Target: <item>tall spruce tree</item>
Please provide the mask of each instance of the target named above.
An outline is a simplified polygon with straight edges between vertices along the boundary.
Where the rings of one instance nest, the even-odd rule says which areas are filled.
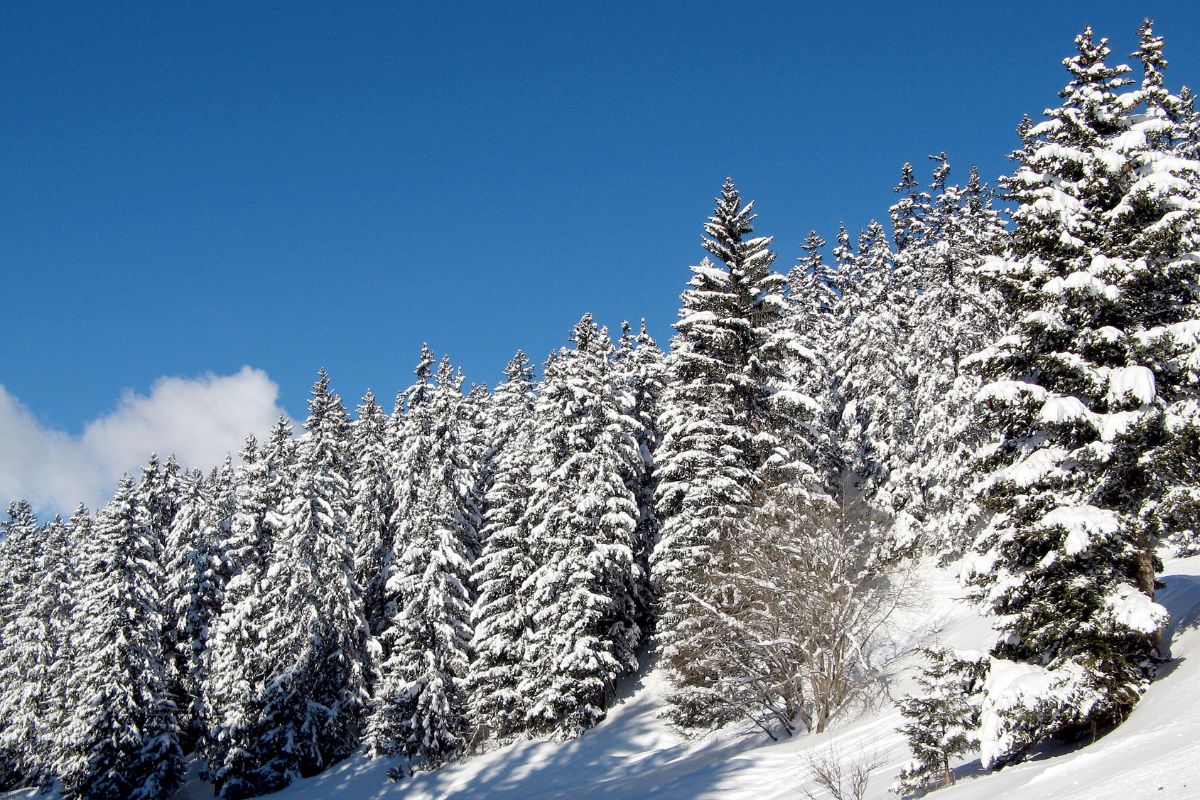
[[[227,571],[224,549],[227,539],[223,524],[223,512],[216,500],[208,491],[200,474],[194,473],[180,480],[177,509],[166,538],[166,584],[163,603],[165,618],[164,647],[168,660],[168,676],[179,715],[185,747],[198,741],[205,731],[207,718],[204,688],[210,659],[209,640],[222,608]]]
[[[1138,95],[1121,92],[1130,83],[1128,67],[1107,65],[1108,45],[1086,29],[1076,40],[1078,54],[1063,61],[1071,77],[1062,93],[1063,103],[1027,132],[1017,170],[1004,184],[1017,206],[1011,253],[984,265],[1017,315],[1010,332],[973,358],[987,382],[978,395],[987,419],[1002,439],[984,459],[990,474],[982,502],[996,517],[978,541],[974,578],[978,596],[998,617],[1001,632],[983,711],[984,763],[998,766],[1016,760],[1043,739],[1104,730],[1126,718],[1152,673],[1167,612],[1154,601],[1154,539],[1161,527],[1161,501],[1174,482],[1159,479],[1158,469],[1171,470],[1172,454],[1187,451],[1196,424],[1177,414],[1195,403],[1195,383],[1179,368],[1180,333],[1193,327],[1197,292],[1197,164],[1163,152],[1165,119],[1137,112]],[[1006,679],[1033,670],[1043,677],[1041,693],[1006,691]]]
[[[386,625],[385,587],[393,538],[392,517],[394,513],[395,498],[390,470],[391,459],[387,443],[387,416],[377,402],[373,392],[368,390],[357,410],[358,415],[352,427],[353,477],[350,526],[355,552],[355,577],[363,592],[364,611],[373,634],[378,635]]]
[[[38,684],[26,685],[26,678],[36,680],[39,674],[28,675],[30,670],[38,670],[46,659],[44,649],[50,642],[39,639],[46,623],[30,611],[41,580],[40,567],[43,533],[31,506],[25,501],[15,501],[9,505],[6,518],[0,526],[3,538],[0,542],[0,788],[6,789],[38,783],[43,769],[40,756],[42,735],[39,706],[42,699]]]
[[[654,628],[655,601],[650,578],[650,556],[659,539],[660,526],[654,504],[657,482],[656,456],[662,437],[658,425],[666,383],[666,358],[660,347],[649,333],[644,318],[635,336],[626,322],[623,326],[623,332],[614,364],[620,389],[624,395],[623,408],[636,425],[634,435],[638,445],[640,458],[628,483],[638,505],[638,524],[634,534],[635,587],[636,621],[645,636]]]
[[[531,702],[527,723],[532,732],[566,738],[577,736],[603,719],[618,678],[637,668],[635,652],[642,635],[636,621],[640,575],[636,568],[635,541],[639,514],[632,485],[641,465],[636,422],[625,413],[620,376],[613,364],[613,345],[606,329],[598,329],[589,313],[574,326],[573,345],[547,366],[535,413],[538,435],[532,479],[534,490],[527,515],[535,566],[532,619],[534,626],[527,654],[534,661],[520,691]]]
[[[896,254],[891,248],[882,224],[872,220],[861,236],[853,283],[848,285],[842,301],[842,325],[837,338],[832,394],[836,420],[836,443],[843,469],[839,491],[845,503],[868,511],[875,504],[884,518],[891,515],[889,498],[878,496],[886,489],[890,474],[898,462],[898,447],[913,409],[904,406],[909,397],[911,371],[904,345],[905,312],[899,300],[906,292],[898,287],[895,268]]]
[[[136,489],[128,474],[121,481],[113,498],[96,517],[91,539],[80,552],[80,626],[77,663],[68,688],[72,715],[62,733],[69,745],[60,773],[65,794],[81,798],[158,798],[171,796],[179,785],[185,770],[174,703],[170,695],[161,635],[163,615],[160,588],[164,582],[154,536],[135,501]]]
[[[252,436],[243,449],[236,487],[230,537],[225,551],[229,577],[226,584],[223,609],[210,639],[208,671],[203,689],[208,725],[202,748],[206,762],[206,772],[222,797],[237,798],[252,796],[267,790],[258,774],[258,744],[269,722],[263,718],[264,687],[273,666],[271,649],[261,633],[275,610],[264,594],[263,583],[280,529],[272,526],[287,489],[295,482],[296,450],[289,421],[282,417],[273,428],[266,448],[260,453]]]
[[[491,737],[504,742],[524,730],[529,703],[519,690],[528,673],[527,642],[531,626],[533,564],[525,511],[531,499],[534,433],[533,410],[534,405],[533,366],[526,355],[519,351],[505,368],[505,380],[496,387],[492,407],[495,430],[491,451],[492,479],[484,496],[480,556],[474,566],[472,579],[476,594],[472,615],[473,635],[471,647],[474,654],[468,680],[470,719],[475,728],[474,741]]]
[[[841,455],[835,436],[837,417],[833,409],[833,375],[837,360],[832,345],[836,340],[842,316],[841,301],[846,290],[845,277],[826,265],[822,251],[827,242],[812,230],[803,244],[805,254],[788,274],[788,294],[792,332],[787,364],[789,389],[796,391],[803,413],[794,415],[797,437],[793,445],[796,457],[812,470],[806,477],[806,482],[827,494],[836,494],[838,489],[837,477],[843,469]],[[838,258],[847,258],[848,235],[843,226],[839,232]]]
[[[1169,93],[1162,77],[1167,64],[1163,55],[1164,41],[1154,34],[1152,21],[1145,20],[1139,30],[1139,47],[1133,54],[1143,66],[1143,80],[1128,102],[1132,127],[1146,136],[1135,157],[1137,179],[1121,207],[1125,220],[1139,232],[1128,257],[1148,253],[1169,266],[1158,276],[1159,286],[1151,288],[1140,302],[1185,305],[1155,320],[1139,337],[1146,359],[1156,364],[1156,391],[1167,407],[1164,424],[1172,433],[1145,455],[1151,483],[1160,491],[1143,505],[1142,516],[1149,521],[1154,539],[1168,541],[1181,555],[1200,552],[1200,312],[1197,269],[1189,264],[1200,244],[1200,151],[1197,147],[1196,115],[1191,100]],[[1145,229],[1139,227],[1155,214],[1160,215],[1156,223]]]
[[[391,571],[386,586],[394,612],[382,634],[384,659],[367,731],[367,744],[373,752],[404,756],[411,768],[431,768],[456,757],[463,750],[467,726],[465,681],[470,663],[471,567],[478,550],[476,480],[464,457],[464,439],[469,435],[461,380],[447,358],[440,362],[433,385],[429,382],[432,355],[426,346],[417,370],[418,382],[406,394],[401,450],[397,459],[397,505]]]
[[[656,506],[662,532],[650,566],[661,602],[658,636],[663,661],[676,688],[672,700],[673,716],[682,723],[701,723],[710,719],[713,708],[710,695],[722,671],[713,646],[717,632],[705,626],[705,605],[723,609],[733,601],[720,578],[732,564],[728,541],[732,529],[745,517],[753,493],[764,480],[764,469],[780,447],[775,423],[779,383],[785,382],[785,361],[778,353],[780,342],[776,335],[788,322],[783,276],[773,272],[769,237],[752,237],[754,214],[729,179],[706,226],[702,245],[716,261],[706,258],[691,269],[692,277],[685,291],[668,362],[668,379],[660,420],[663,439],[659,449]]]
[[[294,485],[272,523],[279,535],[261,589],[273,613],[266,621],[262,636],[271,643],[272,669],[266,681],[262,714],[268,724],[258,745],[264,786],[282,786],[348,756],[358,746],[373,660],[360,590],[354,579],[353,555],[348,535],[349,507],[349,420],[339,398],[330,388],[327,374],[322,370],[313,388]]]
[[[179,468],[173,456],[167,463],[166,467],[160,464],[157,454],[152,453],[142,471],[135,489],[134,502],[143,522],[151,533],[156,549],[161,559],[174,516],[177,512],[179,503]]]
[[[980,282],[979,270],[986,256],[998,254],[1004,247],[1006,233],[999,213],[993,208],[989,190],[981,184],[977,170],[971,170],[966,186],[948,185],[949,163],[943,154],[933,157],[937,164],[932,187],[937,193],[925,215],[925,237],[906,253],[918,291],[912,299],[909,328],[912,333],[905,346],[915,377],[910,401],[918,410],[910,434],[898,441],[899,459],[889,478],[890,506],[896,514],[892,539],[898,543],[920,543],[933,552],[960,553],[973,539],[985,517],[974,500],[971,476],[974,456],[985,443],[986,429],[978,425],[969,410],[980,385],[979,375],[961,369],[961,360],[999,337],[1003,322],[1002,303],[996,292],[986,289]]]

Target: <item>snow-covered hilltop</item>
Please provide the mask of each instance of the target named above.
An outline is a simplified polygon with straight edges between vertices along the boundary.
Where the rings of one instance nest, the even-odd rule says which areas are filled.
[[[854,241],[842,227],[828,265],[817,232],[786,275],[733,180],[727,180],[704,227],[705,258],[692,268],[668,353],[625,323],[616,336],[587,313],[537,374],[519,352],[494,390],[470,387],[449,359],[423,348],[413,382],[387,414],[369,391],[352,419],[322,370],[299,437],[286,420],[207,476],[153,458],[137,481],[127,475],[106,507],[42,524],[26,502],[10,506],[0,546],[0,788],[84,798],[199,796],[408,797],[879,797],[944,789],[945,797],[1194,797],[1200,693],[1190,656],[1200,639],[1200,122],[1190,94],[1166,89],[1162,45],[1148,21],[1139,31],[1140,83],[1088,29],[1077,38],[1060,106],[1020,125],[1021,146],[998,196],[972,169],[961,185],[940,153],[926,188],[906,163],[887,226],[872,220]]]

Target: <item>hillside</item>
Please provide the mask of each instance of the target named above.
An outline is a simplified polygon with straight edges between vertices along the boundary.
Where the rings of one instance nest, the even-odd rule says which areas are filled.
[[[959,798],[1191,795],[1196,685],[1190,657],[1200,604],[1200,119],[1191,90],[1167,89],[1163,38],[1143,19],[1130,67],[1089,26],[1076,36],[1059,105],[1021,122],[1012,172],[992,183],[973,167],[960,184],[945,152],[930,157],[930,177],[906,161],[891,204],[858,234],[839,224],[834,247],[814,229],[786,272],[754,202],[726,177],[701,228],[703,257],[689,266],[669,344],[637,325],[585,312],[545,360],[517,349],[496,385],[469,382],[462,362],[426,343],[390,411],[371,388],[351,405],[321,367],[302,422],[286,414],[209,470],[151,453],[140,472],[125,472],[104,504],[51,517],[27,499],[13,499],[0,523],[0,791],[37,786],[72,800],[171,800],[176,797],[655,798],[817,797],[816,784],[838,800],[920,793],[960,772]]]
[[[850,758],[862,751],[878,753],[885,763],[873,773],[867,797],[880,800],[894,796],[887,790],[907,754],[902,737],[894,731],[901,719],[892,702],[837,727],[827,736],[801,736],[771,745],[761,734],[727,728],[694,741],[680,736],[658,717],[662,687],[655,669],[647,669],[602,724],[579,739],[564,743],[526,741],[466,759],[461,763],[394,784],[386,777],[388,762],[355,757],[317,777],[300,782],[273,797],[301,800],[363,800],[397,796],[410,800],[465,800],[469,798],[524,800],[655,798],[659,800],[769,800],[800,797],[806,782],[805,754],[833,747]],[[1200,779],[1194,767],[1200,760],[1200,557],[1166,560],[1159,599],[1173,614],[1168,634],[1172,658],[1124,726],[1089,746],[1059,752],[1044,751],[1025,763],[983,775],[977,761],[958,767],[959,784],[932,795],[943,800],[967,800],[1063,798],[1128,800],[1200,797]],[[924,584],[922,608],[913,609],[911,631],[898,637],[916,640],[940,629],[940,639],[954,647],[979,649],[987,645],[987,623],[954,596],[956,583],[948,571],[930,571]],[[208,786],[193,780],[181,795],[190,800],[211,797]],[[902,695],[908,683],[901,673],[892,693]]]

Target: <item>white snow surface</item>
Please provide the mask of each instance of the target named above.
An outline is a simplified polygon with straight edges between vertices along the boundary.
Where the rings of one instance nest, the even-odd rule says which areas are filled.
[[[902,737],[894,731],[902,719],[892,702],[834,726],[828,735],[801,735],[776,743],[745,729],[725,729],[700,738],[685,738],[658,717],[665,688],[660,672],[650,667],[632,684],[599,727],[567,743],[525,741],[471,757],[438,771],[393,783],[385,776],[392,762],[357,756],[271,796],[287,800],[468,800],[569,800],[654,798],[661,800],[795,800],[807,783],[805,754],[827,752],[831,746],[850,759],[862,752],[879,754],[883,765],[873,772],[866,800],[896,800],[888,788],[909,756]],[[1042,748],[1028,761],[994,772],[983,771],[977,758],[957,766],[958,784],[930,795],[938,800],[1184,800],[1200,796],[1200,578],[1200,557],[1166,560],[1158,600],[1172,614],[1165,641],[1172,656],[1125,724],[1092,744],[1075,748]],[[896,631],[898,644],[909,646],[926,641],[934,630],[940,643],[962,650],[986,651],[995,635],[987,621],[964,602],[952,568],[925,570],[922,602]],[[993,660],[992,682],[1010,678],[1009,686],[1023,686],[1039,677],[1019,666],[998,673]],[[193,778],[179,795],[187,800],[211,798],[211,787]],[[914,688],[910,673],[900,673],[891,693],[897,698]],[[16,792],[5,798],[33,797],[31,792]]]

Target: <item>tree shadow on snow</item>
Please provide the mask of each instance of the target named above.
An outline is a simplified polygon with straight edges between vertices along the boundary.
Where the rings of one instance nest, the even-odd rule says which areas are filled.
[[[723,774],[737,767],[729,761],[733,754],[763,743],[760,737],[740,737],[706,742],[686,741],[664,747],[652,745],[654,737],[661,735],[662,723],[655,718],[656,706],[651,698],[633,696],[620,704],[621,718],[584,733],[580,738],[566,742],[526,741],[510,747],[507,752],[476,772],[468,760],[460,769],[451,768],[414,777],[411,784],[415,797],[428,796],[453,800],[485,797],[496,800],[541,800],[597,798],[617,799],[651,797],[661,800],[695,797],[698,786],[711,787]]]
[[[1171,618],[1167,629],[1163,635],[1163,652],[1169,656],[1172,651],[1172,643],[1179,634],[1189,631],[1200,629],[1200,579],[1193,575],[1166,575],[1159,579],[1166,585],[1156,595],[1155,600],[1166,608]],[[1174,671],[1182,659],[1172,659],[1159,668],[1157,678],[1162,678]]]

